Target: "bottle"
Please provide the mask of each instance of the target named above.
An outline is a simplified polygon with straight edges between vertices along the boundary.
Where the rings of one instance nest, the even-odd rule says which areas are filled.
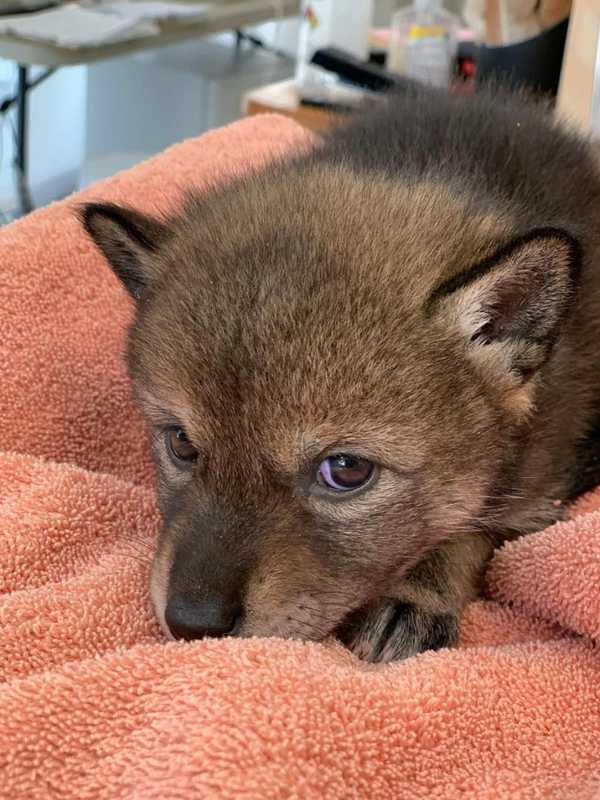
[[[390,45],[387,64],[388,69],[418,81],[442,88],[449,86],[458,48],[458,32],[460,28],[460,21],[457,16],[444,9],[441,0],[415,0],[413,6],[396,12],[392,19]]]
[[[310,61],[315,50],[323,47],[334,46],[347,51],[358,58],[366,60],[368,52],[368,36],[373,10],[373,0],[360,0],[354,3],[347,0],[303,0],[298,46],[295,80],[299,88],[308,84],[329,83],[334,78],[321,70],[310,65]]]

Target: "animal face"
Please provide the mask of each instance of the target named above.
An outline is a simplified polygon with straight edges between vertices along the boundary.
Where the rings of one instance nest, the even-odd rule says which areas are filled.
[[[576,245],[561,231],[543,230],[511,239],[511,220],[485,210],[441,184],[423,181],[404,186],[309,162],[245,179],[209,198],[190,198],[180,214],[162,222],[113,206],[93,204],[83,210],[84,224],[138,303],[130,338],[128,367],[151,429],[163,526],[153,570],[152,593],[157,614],[168,633],[184,638],[227,634],[280,636],[319,640],[336,630],[351,612],[389,594],[426,553],[456,534],[492,525],[503,504],[502,483],[521,446],[519,436],[532,413],[538,371],[547,358],[571,298]]]

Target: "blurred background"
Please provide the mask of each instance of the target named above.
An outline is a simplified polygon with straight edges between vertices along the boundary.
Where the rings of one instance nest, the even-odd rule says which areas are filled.
[[[3,223],[151,156],[171,144],[252,113],[273,109],[285,112],[311,127],[321,128],[339,119],[363,92],[379,90],[378,75],[408,75],[460,91],[475,90],[478,69],[487,73],[497,68],[551,96],[556,95],[571,7],[571,2],[493,2],[418,0],[411,4],[384,0],[253,0],[249,2],[177,3],[94,0],[58,5],[49,0],[0,0],[0,212]],[[309,65],[315,52],[334,45],[334,56],[348,55],[351,66],[327,61],[325,70]],[[365,77],[353,72],[353,59],[375,70]]]

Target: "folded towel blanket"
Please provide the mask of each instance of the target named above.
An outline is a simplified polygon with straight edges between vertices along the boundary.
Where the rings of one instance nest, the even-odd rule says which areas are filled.
[[[383,666],[362,664],[340,646],[266,640],[165,643],[153,619],[147,589],[149,561],[159,522],[152,487],[152,471],[142,422],[133,405],[122,361],[124,333],[132,311],[123,289],[83,235],[71,211],[84,195],[38,212],[0,232],[0,709],[0,798],[8,800],[220,799],[415,798],[558,798],[564,800],[600,797],[600,490],[574,505],[570,520],[506,546],[497,553],[488,572],[486,598],[470,606],[463,621],[461,647]],[[206,188],[277,155],[310,144],[309,136],[288,120],[270,116],[252,118],[168,150],[164,154],[87,191],[84,196],[127,202],[149,212],[169,209],[189,185]]]

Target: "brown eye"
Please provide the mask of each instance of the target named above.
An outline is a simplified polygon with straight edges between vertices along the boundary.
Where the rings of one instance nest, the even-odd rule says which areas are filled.
[[[198,454],[196,448],[192,445],[183,429],[179,427],[172,427],[167,430],[166,436],[168,449],[172,458],[176,462],[183,462],[190,464],[196,461]]]
[[[370,479],[374,471],[373,463],[357,456],[341,453],[328,457],[320,464],[317,477],[320,484],[337,492],[347,492],[364,486]]]

